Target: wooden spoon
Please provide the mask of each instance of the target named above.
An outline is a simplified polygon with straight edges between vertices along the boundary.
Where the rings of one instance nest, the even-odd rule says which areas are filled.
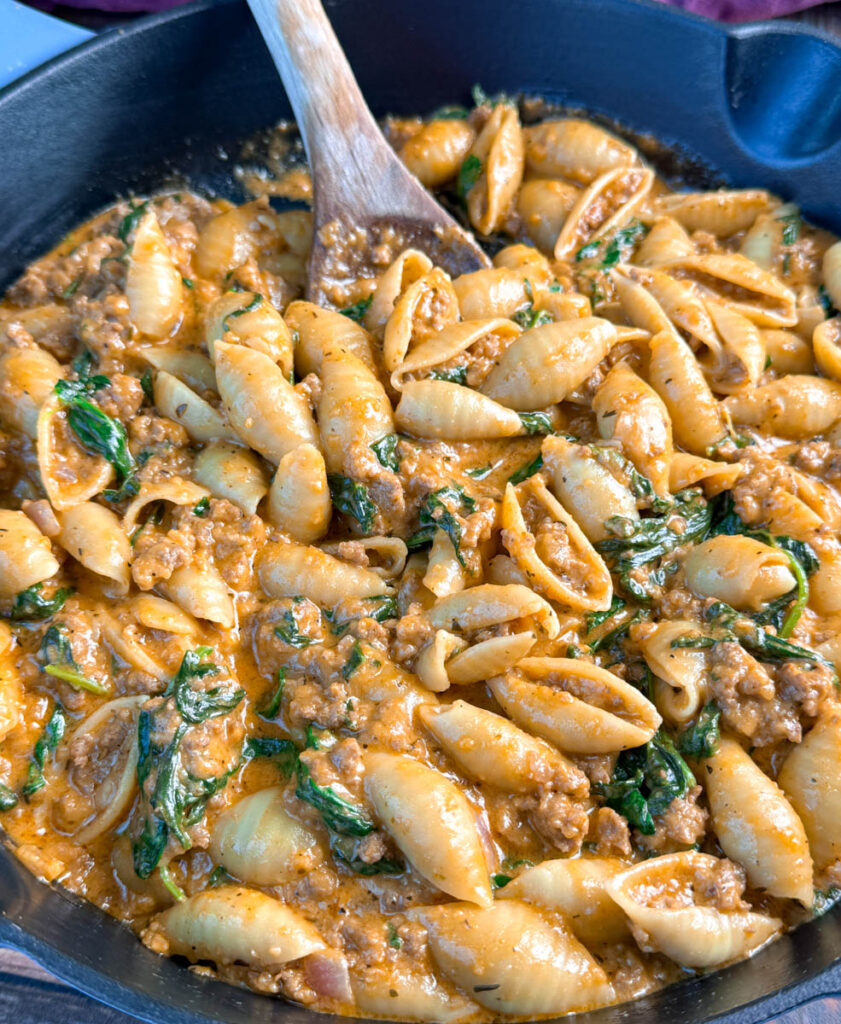
[[[376,277],[399,252],[410,246],[424,251],[432,261],[454,276],[491,265],[471,235],[457,224],[411,175],[385,140],[365,102],[348,63],[319,0],[247,0],[284,83],[308,156],[314,187],[314,240],[309,266],[308,298],[313,302],[342,307],[355,297],[351,289],[358,277]]]

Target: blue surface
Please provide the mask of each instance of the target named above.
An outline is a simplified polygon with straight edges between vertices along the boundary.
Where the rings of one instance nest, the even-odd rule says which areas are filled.
[[[0,88],[49,59],[90,38],[94,34],[87,30],[64,22],[27,7],[13,0],[0,0]]]

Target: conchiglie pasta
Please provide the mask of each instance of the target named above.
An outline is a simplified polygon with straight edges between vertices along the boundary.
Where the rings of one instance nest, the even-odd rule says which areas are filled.
[[[487,638],[451,656],[446,665],[446,671],[449,682],[453,685],[467,685],[485,680],[511,667],[528,654],[536,642],[536,635],[531,630]]]
[[[841,715],[833,706],[825,709],[813,727],[804,738],[788,755],[779,774],[777,781],[804,827],[816,871],[822,872],[836,864],[841,857]]]
[[[398,428],[419,438],[461,441],[488,439],[513,436],[524,432],[523,424],[516,412],[469,388],[450,382],[435,380],[418,380],[405,383],[395,414],[395,422]]]
[[[289,452],[302,443],[317,444],[317,430],[307,403],[294,389],[278,366],[265,354],[244,346],[227,344],[220,341],[215,344],[216,375],[220,395],[229,421],[237,436],[271,462],[277,463]]]
[[[227,209],[208,220],[199,233],[198,243],[196,249],[196,264],[201,275],[210,279],[222,278],[258,253],[257,220],[262,208],[259,200],[242,206]]]
[[[472,807],[458,787],[445,776],[409,757],[382,753],[368,753],[365,757],[365,789],[376,815],[417,871],[431,883],[451,896],[486,907],[492,903],[488,870]]]
[[[352,976],[351,981],[355,1003],[360,1012],[378,1017],[424,1022],[435,1021],[441,1024],[465,1024],[474,1019],[481,1009],[453,986],[445,986],[430,974],[418,975],[401,973],[399,980],[387,969],[366,966],[359,976]]]
[[[629,866],[618,858],[604,857],[582,857],[574,859],[559,858],[528,867],[499,892],[498,898],[522,900],[550,912],[561,913],[577,937],[586,944],[620,942],[629,939],[629,928],[626,914],[607,893],[606,884]]]
[[[293,540],[301,544],[309,544],[321,538],[328,530],[332,514],[332,505],[323,454],[315,445],[306,443],[300,445],[281,458],[269,491],[268,514],[273,524],[290,535]]]
[[[22,681],[18,672],[16,661],[18,654],[16,640],[8,624],[3,621],[0,625],[0,742],[18,726],[24,706],[23,700],[24,694]]]
[[[0,423],[26,435],[36,441],[39,411],[49,397],[57,380],[63,376],[61,366],[50,353],[36,347],[19,348],[9,347],[0,357]]]
[[[235,435],[219,411],[180,380],[165,371],[158,371],[155,376],[154,385],[154,397],[157,408],[166,417],[182,425],[193,440],[203,442],[226,438],[235,440]]]
[[[481,163],[481,173],[467,195],[467,208],[471,223],[481,234],[488,235],[502,227],[506,215],[516,196],[523,174],[525,156],[522,132],[516,107],[500,103],[495,106],[469,153]]]
[[[499,317],[509,317],[529,303],[530,273],[522,268],[494,267],[460,275],[453,280],[453,285],[458,301],[461,317],[465,320]]]
[[[485,909],[459,903],[414,909],[409,914],[425,926],[433,959],[445,976],[492,1011],[530,1017],[537,1015],[556,1015],[605,1004],[614,1000],[613,991],[603,970],[558,917],[551,921],[526,903],[516,900],[505,900]]]
[[[266,474],[260,462],[254,454],[241,446],[228,441],[217,441],[209,444],[200,452],[195,461],[193,474],[196,481],[207,488],[214,497],[226,499],[251,515],[255,513],[259,503],[268,491],[268,482]]]
[[[219,964],[244,963],[256,970],[275,970],[284,964],[324,949],[325,944],[312,924],[283,903],[259,891],[236,886],[222,886],[195,894],[154,918],[143,937],[148,944],[153,937],[163,941],[171,953],[185,956],[192,961],[209,960]]]
[[[580,195],[565,221],[555,244],[554,255],[556,260],[572,260],[583,246],[602,239],[627,223],[648,195],[654,180],[654,174],[652,170],[636,167],[625,167],[608,171],[593,181]]]
[[[686,851],[646,860],[607,881],[607,892],[627,915],[635,929],[635,935],[645,950],[661,952],[679,964],[694,968],[709,968],[750,955],[781,929],[781,921],[747,910],[722,911],[711,905],[698,904],[695,892],[695,879],[713,873],[721,863],[711,855]]]
[[[437,628],[457,629],[471,631],[522,619],[534,619],[550,639],[556,637],[560,629],[557,616],[549,603],[522,584],[481,584],[437,601],[427,613],[428,621]]]
[[[464,121],[457,119],[428,121],[421,129],[404,143],[399,154],[402,161],[426,188],[438,187],[455,177],[475,138],[472,128]]]
[[[682,637],[704,635],[698,624],[687,620],[672,620],[658,623],[636,638],[649,668],[655,676],[655,702],[659,711],[670,721],[681,724],[689,721],[699,712],[707,697],[707,653],[705,649],[679,645]]]
[[[333,606],[347,596],[372,597],[383,594],[387,589],[381,577],[370,570],[341,561],[317,548],[291,544],[270,544],[265,547],[258,561],[258,571],[263,588],[271,597],[285,597],[304,596],[321,605]]]
[[[522,184],[517,201],[517,208],[526,234],[545,253],[552,255],[560,232],[570,212],[577,202],[580,190],[569,184],[557,180],[535,179]]]
[[[251,794],[241,799],[222,813],[212,826],[209,851],[215,862],[223,867],[233,876],[249,884],[271,886],[291,881],[302,876],[322,860],[322,852],[313,834],[287,813],[283,801],[283,790],[279,787],[271,787]]]
[[[68,460],[68,442],[72,436],[66,413],[56,394],[51,394],[42,405],[38,414],[37,429],[37,449],[39,474],[42,486],[53,508],[59,511],[88,500],[103,490],[114,477],[114,470],[108,461],[99,455],[93,455],[71,442],[70,450],[75,458]]]
[[[720,190],[695,193],[677,193],[660,197],[654,205],[657,213],[673,218],[688,231],[706,231],[717,235],[728,236],[749,228],[760,214],[769,209],[773,202],[772,197],[764,190],[751,190],[735,191]]]
[[[116,514],[104,506],[86,501],[67,510],[61,515],[61,531],[57,540],[71,556],[91,571],[116,583],[118,593],[125,594],[128,590],[130,578],[129,565],[131,551],[128,539]]]
[[[654,707],[639,691],[607,670],[588,662],[574,659],[532,657],[523,659],[514,670],[488,681],[492,694],[508,715],[523,728],[547,740],[567,752],[581,754],[609,753],[642,745],[652,737],[661,723],[661,718]]]
[[[170,334],[182,315],[182,284],[181,275],[173,260],[170,250],[153,210],[148,208],[139,221],[129,253],[125,287],[128,300],[131,322],[137,331],[153,339],[162,339]]]
[[[285,377],[289,378],[293,369],[293,348],[291,332],[281,316],[265,298],[252,292],[228,292],[212,303],[207,312],[205,340],[212,359],[216,341],[221,340],[243,344],[263,353],[279,366]]]
[[[808,439],[829,429],[841,416],[841,384],[833,380],[803,375],[790,375],[746,392],[732,395],[724,401],[723,406],[736,423],[758,427],[769,433],[783,438]]]
[[[59,569],[59,564],[52,552],[49,540],[23,512],[0,509],[0,596],[8,598],[23,590],[52,577]]]
[[[205,619],[229,630],[234,625],[235,617],[234,605],[227,586],[218,570],[213,564],[192,564],[179,567],[164,581],[157,585],[160,591],[186,612],[200,619]]]
[[[719,535],[693,547],[684,559],[684,571],[688,587],[700,596],[712,597],[740,609],[757,611],[767,603],[793,590],[796,584],[787,553],[742,535]]]
[[[326,347],[342,349],[357,357],[370,368],[374,368],[370,334],[362,327],[350,318],[334,311],[324,309],[310,302],[297,301],[290,304],[285,311],[285,321],[297,337],[294,346],[294,360],[296,373],[301,377],[320,372],[323,353]]]
[[[606,172],[616,168],[632,166],[639,163],[639,157],[633,148],[603,129],[587,121],[576,119],[546,120],[525,130],[527,168],[540,178],[565,178],[576,183],[587,184]]]
[[[564,791],[584,795],[588,788],[584,774],[548,743],[523,731],[507,719],[488,710],[458,700],[445,706],[423,706],[418,712],[420,718],[444,749],[470,777],[510,792],[531,792],[542,786],[557,786]]]
[[[669,465],[669,489],[675,493],[699,483],[702,485],[707,496],[712,497],[731,488],[744,472],[743,467],[737,463],[721,462],[682,452],[674,452]]]
[[[751,883],[775,896],[798,900],[808,908],[813,902],[811,855],[804,826],[779,786],[766,776],[738,743],[723,737],[716,753],[705,761],[705,770],[701,772],[710,806],[713,827],[724,852],[743,867]]]

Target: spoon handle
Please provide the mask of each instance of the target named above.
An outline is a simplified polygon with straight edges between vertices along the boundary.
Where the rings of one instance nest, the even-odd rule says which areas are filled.
[[[374,209],[378,206],[377,185],[394,157],[365,102],[346,57],[319,0],[247,0],[285,86],[307,153],[316,189],[329,187],[330,205]]]

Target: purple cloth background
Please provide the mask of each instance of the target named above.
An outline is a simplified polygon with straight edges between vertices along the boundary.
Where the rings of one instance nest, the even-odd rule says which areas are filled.
[[[815,5],[823,0],[660,0],[699,14],[724,21],[739,22],[777,17]],[[58,4],[118,13],[133,13],[149,11],[161,11],[177,6],[186,0],[54,0],[29,0],[32,5],[47,11],[53,10]]]

